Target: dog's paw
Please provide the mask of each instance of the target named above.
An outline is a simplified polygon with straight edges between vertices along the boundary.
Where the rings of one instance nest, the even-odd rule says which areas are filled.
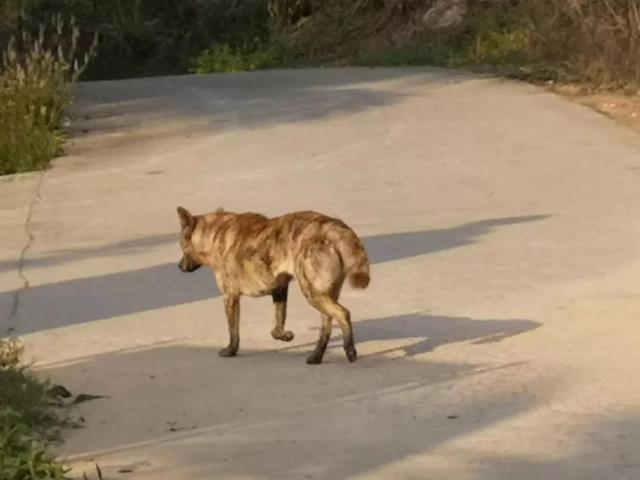
[[[351,347],[352,348],[345,349],[345,351],[347,358],[350,363],[354,363],[357,359],[357,352],[355,348]]]
[[[316,365],[321,364],[322,360],[322,355],[316,354],[317,353],[312,353],[307,357],[306,362],[307,364],[312,365]]]
[[[289,342],[293,340],[295,336],[294,332],[290,331],[285,331],[281,339],[282,340],[286,342]]]
[[[236,356],[237,352],[238,351],[229,347],[228,347],[219,351],[219,356],[225,358],[232,357]]]
[[[293,332],[291,331],[279,331],[273,330],[271,333],[272,337],[277,340],[280,340],[285,342],[289,342],[293,340],[295,336]]]

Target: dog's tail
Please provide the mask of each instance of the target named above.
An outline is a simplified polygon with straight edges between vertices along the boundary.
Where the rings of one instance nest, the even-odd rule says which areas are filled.
[[[342,259],[346,275],[352,287],[360,289],[366,289],[370,282],[370,272],[368,255],[362,243],[356,234],[349,228],[345,224],[345,228],[340,229],[340,233],[335,245]]]

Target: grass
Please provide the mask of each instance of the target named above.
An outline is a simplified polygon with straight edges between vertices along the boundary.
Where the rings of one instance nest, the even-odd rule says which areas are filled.
[[[235,49],[227,44],[219,44],[211,48],[204,50],[191,61],[191,73],[203,74],[214,73],[221,73],[245,71],[249,71],[275,67],[284,64],[283,60],[279,53],[275,47],[260,47],[253,49]]]
[[[54,401],[49,392],[49,383],[36,378],[26,367],[20,365],[19,360],[22,349],[19,343],[14,340],[0,339],[0,480],[38,480],[42,479],[59,480],[65,479],[66,470],[47,450],[47,445],[50,440],[57,437],[57,432],[63,421],[56,410]]]

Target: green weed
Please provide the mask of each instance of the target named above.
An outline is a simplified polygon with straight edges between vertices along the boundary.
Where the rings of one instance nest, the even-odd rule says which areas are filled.
[[[226,44],[219,44],[211,48],[203,51],[193,59],[190,71],[197,74],[218,73],[249,71],[270,68],[280,65],[282,61],[275,48],[260,48],[253,50],[245,50],[235,49]]]
[[[60,480],[65,478],[65,469],[47,450],[46,446],[49,441],[57,437],[59,427],[64,423],[55,408],[55,404],[50,392],[49,383],[38,379],[25,367],[20,365],[21,344],[14,339],[0,339],[0,480],[38,480],[43,479]]]
[[[43,445],[21,421],[9,422],[5,420],[0,423],[0,480],[65,480],[66,469],[48,453]],[[12,415],[9,413],[3,413],[4,417]]]

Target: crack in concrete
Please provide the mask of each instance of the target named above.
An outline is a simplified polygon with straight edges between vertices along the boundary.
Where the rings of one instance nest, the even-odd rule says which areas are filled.
[[[42,171],[36,187],[35,196],[29,205],[24,227],[24,232],[27,238],[27,240],[20,253],[18,264],[18,274],[22,280],[23,284],[15,293],[11,309],[8,320],[8,326],[6,330],[7,334],[12,334],[16,330],[14,322],[18,319],[18,315],[20,303],[20,299],[22,295],[30,286],[30,279],[25,275],[24,267],[27,254],[33,243],[35,237],[30,228],[31,221],[35,207],[41,199],[41,190],[46,171]]]

